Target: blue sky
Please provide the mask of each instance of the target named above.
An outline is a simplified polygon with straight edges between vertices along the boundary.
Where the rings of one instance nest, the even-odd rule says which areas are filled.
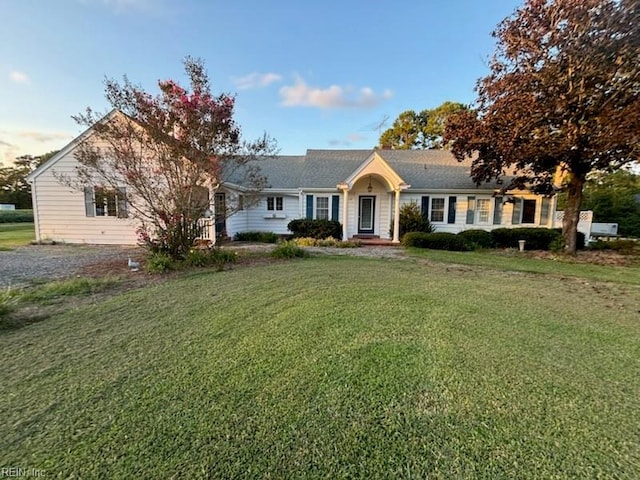
[[[62,147],[82,130],[70,117],[89,106],[102,112],[110,109],[103,96],[104,77],[119,79],[125,74],[134,82],[155,93],[158,79],[174,79],[184,83],[182,59],[187,55],[204,59],[215,92],[237,92],[236,117],[248,139],[259,137],[265,131],[277,140],[282,154],[303,154],[307,148],[370,148],[377,144],[379,123],[388,116],[387,127],[400,112],[435,107],[448,100],[470,103],[475,100],[475,81],[488,73],[487,63],[496,45],[490,34],[499,21],[519,7],[521,0],[403,0],[389,1],[339,0],[0,0],[3,22],[0,31],[0,163],[23,154],[40,154]]]

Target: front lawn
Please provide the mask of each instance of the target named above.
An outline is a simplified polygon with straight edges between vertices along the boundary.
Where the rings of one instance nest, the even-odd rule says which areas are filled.
[[[638,285],[597,281],[422,261],[324,257],[214,273],[200,272],[77,308],[41,322],[0,334],[0,419],[0,466],[43,469],[48,477],[103,478],[532,478],[640,478],[640,292]]]
[[[0,223],[0,250],[5,249],[9,249],[17,246],[26,245],[35,239],[34,223]]]
[[[552,255],[553,259],[544,259],[532,257],[536,252],[519,252],[515,250],[502,249],[488,250],[479,250],[468,252],[458,252],[412,248],[407,250],[410,255],[441,263],[453,263],[501,270],[576,277],[593,280],[626,283],[640,285],[640,260],[637,255],[619,258],[628,260],[631,266],[609,265],[598,265],[586,263],[577,263],[570,256],[558,255]]]

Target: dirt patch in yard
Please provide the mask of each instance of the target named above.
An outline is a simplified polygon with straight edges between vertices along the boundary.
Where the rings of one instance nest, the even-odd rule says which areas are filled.
[[[569,256],[555,253],[548,251],[528,251],[524,254],[531,258],[554,260],[560,260],[574,263],[600,265],[621,266],[629,266],[638,265],[640,262],[638,255],[623,255],[615,251],[608,250],[602,251],[578,251],[575,256]]]

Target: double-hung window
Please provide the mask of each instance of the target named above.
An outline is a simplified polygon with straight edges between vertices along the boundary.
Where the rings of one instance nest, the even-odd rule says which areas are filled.
[[[476,202],[477,214],[477,223],[489,223],[490,219],[491,203],[490,199],[479,198]]]
[[[319,220],[329,220],[329,197],[325,197],[317,196],[316,199],[316,213],[315,217]]]
[[[282,211],[283,209],[283,197],[281,196],[273,197],[275,196],[269,196],[271,197],[267,197],[267,210],[270,211]]]
[[[126,191],[125,187],[112,188],[100,186],[84,187],[85,213],[87,217],[105,216],[121,218],[128,218]]]
[[[430,220],[433,222],[444,222],[445,202],[445,198],[432,198],[431,203],[431,211]]]

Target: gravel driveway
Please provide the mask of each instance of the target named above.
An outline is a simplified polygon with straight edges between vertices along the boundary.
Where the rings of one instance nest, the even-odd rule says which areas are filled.
[[[136,246],[96,245],[67,245],[39,245],[19,247],[10,251],[0,251],[0,287],[24,285],[35,280],[48,280],[69,277],[80,273],[87,268],[107,262],[117,263],[122,261],[122,268],[126,266],[128,257],[138,260],[143,257],[143,250]],[[396,247],[380,247],[371,246],[367,247],[345,249],[321,247],[304,247],[315,255],[338,255],[361,256],[380,258],[400,258],[404,257],[403,249]],[[273,245],[250,244],[234,246],[238,249],[267,250],[273,249]],[[232,244],[227,248],[234,249]]]
[[[79,273],[85,268],[102,263],[107,260],[116,261],[121,260],[126,265],[128,257],[141,258],[141,250],[135,246],[57,245],[36,245],[20,247],[10,251],[0,251],[0,287],[22,285],[38,279],[52,279],[68,277]]]

